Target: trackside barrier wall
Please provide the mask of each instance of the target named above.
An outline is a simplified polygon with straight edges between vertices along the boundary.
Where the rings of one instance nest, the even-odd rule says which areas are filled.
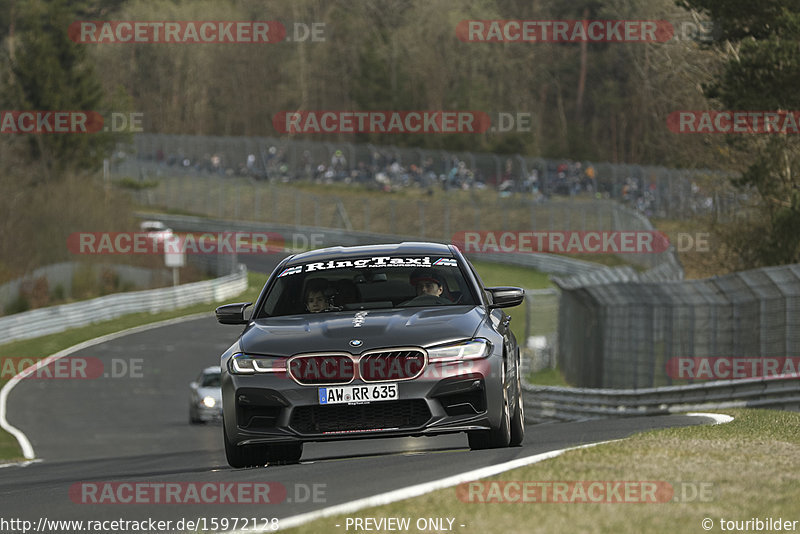
[[[614,417],[655,415],[734,408],[767,408],[800,411],[800,380],[793,378],[760,378],[709,382],[691,385],[636,389],[590,389],[524,385],[526,420],[530,422],[569,421]]]
[[[27,275],[0,285],[0,312],[5,312],[4,308],[20,296],[20,290],[28,284],[33,284],[38,278],[46,279],[48,291],[52,292],[58,287],[66,298],[72,297],[72,291],[73,279],[76,273],[81,271],[98,279],[105,272],[112,272],[119,277],[121,284],[142,288],[160,287],[166,281],[171,281],[171,274],[169,270],[163,267],[158,269],[116,264],[83,264],[79,262],[72,261],[53,264],[35,269]],[[232,271],[228,270],[226,274]]]
[[[22,339],[26,339],[55,333],[101,321],[109,320],[129,313],[146,312],[153,313],[175,309],[199,303],[209,303],[222,301],[238,295],[248,288],[247,269],[241,264],[234,273],[220,278],[172,287],[142,291],[113,294],[85,301],[33,310],[0,318],[0,344]]]
[[[776,358],[800,356],[800,264],[746,271],[702,280],[653,282],[640,279],[613,283],[589,281],[590,275],[553,279],[563,292],[559,310],[558,361],[567,381],[581,387],[604,388],[643,388],[675,384],[665,368],[671,358],[691,357]]]

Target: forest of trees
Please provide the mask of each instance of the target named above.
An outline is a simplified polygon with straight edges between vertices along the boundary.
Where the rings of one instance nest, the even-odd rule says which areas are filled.
[[[451,149],[526,154],[535,156],[732,170],[744,173],[739,185],[756,190],[766,212],[758,231],[772,236],[755,249],[751,246],[753,235],[735,231],[735,247],[746,265],[799,261],[797,180],[793,174],[799,154],[796,140],[785,135],[730,139],[723,135],[671,133],[666,116],[677,110],[736,109],[797,109],[799,68],[797,37],[800,8],[792,2],[769,0],[751,4],[742,0],[461,0],[297,0],[284,2],[252,0],[0,0],[0,34],[4,53],[0,58],[0,99],[3,109],[82,109],[141,112],[146,132],[233,136],[275,136],[271,118],[286,110],[467,110],[529,112],[534,116],[530,133],[451,135],[350,134],[326,139]],[[324,24],[324,40],[267,44],[81,44],[67,37],[68,24],[80,20],[278,20],[291,29],[294,22]],[[478,19],[617,19],[670,21],[676,36],[664,43],[464,43],[455,35],[459,21]],[[0,178],[3,188],[49,186],[95,172],[116,139],[101,133],[94,136],[3,136],[0,140]],[[0,209],[8,215],[31,190],[22,189],[15,195],[0,195]],[[713,21],[714,33],[695,40],[682,30]],[[4,235],[20,222],[7,216],[0,229]],[[11,250],[0,245],[3,258]]]
[[[37,55],[21,63],[26,78],[52,75],[43,38],[53,50],[67,51],[93,70],[102,87],[103,107],[127,105],[144,115],[146,131],[214,135],[272,135],[272,117],[280,111],[302,109],[438,109],[530,112],[534,118],[530,134],[483,136],[358,136],[357,141],[524,153],[544,156],[688,166],[721,166],[708,143],[672,134],[665,126],[665,117],[676,109],[706,109],[702,89],[720,56],[682,34],[665,43],[465,43],[456,38],[456,24],[465,19],[642,19],[670,21],[675,27],[696,20],[692,13],[669,0],[642,1],[604,0],[557,1],[409,0],[351,2],[343,0],[301,0],[282,2],[196,0],[192,2],[154,1],[84,0],[78,3],[58,0],[6,1],[4,28],[9,46],[25,50],[26,35],[35,35],[36,50],[15,53]],[[79,44],[69,42],[63,27],[75,20],[280,20],[291,30],[294,22],[324,24],[324,42],[287,42],[263,45],[215,44]],[[18,103],[37,104],[13,94]],[[85,101],[85,94],[74,94],[76,103]]]

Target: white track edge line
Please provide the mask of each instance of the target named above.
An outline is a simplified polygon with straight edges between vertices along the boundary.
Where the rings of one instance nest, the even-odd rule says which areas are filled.
[[[551,451],[481,468],[425,483],[415,485],[329,507],[279,520],[278,530],[293,528],[314,520],[334,515],[354,512],[364,508],[383,505],[418,496],[466,482],[495,475],[505,471],[532,464],[559,456],[566,452],[614,442],[620,440],[610,440],[592,443]],[[228,534],[245,534],[244,531],[233,531]],[[263,530],[257,532],[264,533],[271,531]],[[252,530],[247,534],[253,534]]]
[[[422,484],[407,487],[370,497],[364,498],[306,513],[288,517],[280,520],[278,530],[293,528],[314,520],[335,515],[354,512],[364,508],[382,505],[418,496],[466,482],[495,475],[505,471],[536,463],[559,456],[566,452],[621,441],[623,439],[617,439],[581,445],[547,452],[467,472]],[[705,417],[713,419],[715,424],[722,424],[733,421],[733,417],[727,415],[710,413],[688,413],[684,415],[695,417]],[[228,534],[252,534],[254,531],[233,531]],[[271,531],[257,531],[262,534]]]
[[[14,465],[26,466],[31,464],[30,460],[36,457],[32,446],[26,435],[20,430],[11,425],[6,418],[7,404],[7,398],[14,386],[27,376],[57,360],[83,349],[128,335],[145,331],[152,329],[210,316],[208,311],[189,315],[137,326],[91,339],[67,348],[40,360],[34,365],[25,369],[10,379],[0,390],[0,427],[16,438],[22,450],[24,458],[29,461],[10,464],[4,464],[3,467]]]
[[[693,417],[703,417],[710,418],[714,420],[714,425],[728,423],[734,420],[734,417],[724,414],[708,413],[700,412],[692,412],[684,414]]]

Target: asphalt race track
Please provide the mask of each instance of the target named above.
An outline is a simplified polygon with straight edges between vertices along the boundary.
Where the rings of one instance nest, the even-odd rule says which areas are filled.
[[[470,452],[465,435],[425,438],[362,440],[307,444],[300,465],[235,470],[226,466],[220,424],[194,426],[188,423],[188,385],[204,366],[218,364],[218,356],[237,337],[239,327],[218,325],[211,316],[125,336],[84,350],[71,356],[95,357],[103,361],[105,372],[126,375],[88,380],[68,379],[33,379],[20,381],[8,398],[8,421],[27,434],[41,463],[0,468],[0,507],[3,516],[38,521],[43,515],[49,519],[133,520],[226,517],[283,518],[475,469],[574,445],[624,437],[642,430],[711,422],[701,417],[669,416],[528,426],[524,447]],[[79,482],[156,483],[193,482],[278,482],[286,488],[286,498],[271,504],[85,504],[71,500],[69,489]],[[128,372],[123,371],[121,362],[127,362]]]

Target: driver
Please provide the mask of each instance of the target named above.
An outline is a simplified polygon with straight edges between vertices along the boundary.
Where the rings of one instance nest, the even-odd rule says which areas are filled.
[[[414,269],[410,276],[410,284],[415,287],[417,296],[402,305],[452,304],[451,301],[441,295],[443,294],[445,283],[443,276],[437,271],[431,268],[421,268]]]

